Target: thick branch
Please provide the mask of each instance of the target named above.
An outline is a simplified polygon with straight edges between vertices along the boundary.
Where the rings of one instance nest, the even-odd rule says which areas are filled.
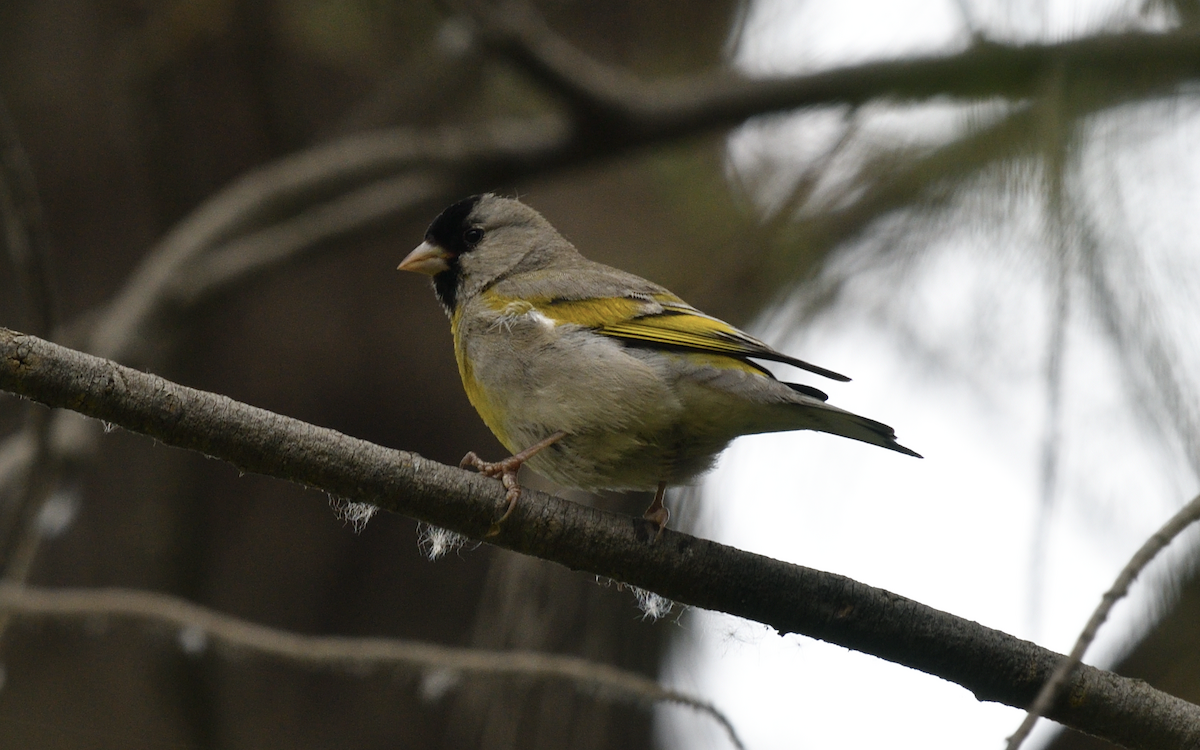
[[[799,567],[668,530],[656,544],[650,524],[527,490],[513,513],[489,543],[644,588],[680,602],[760,621],[784,632],[796,632],[869,653],[961,684],[981,699],[1027,707],[1063,656],[1022,640],[843,577]],[[174,445],[226,460],[246,471],[270,475],[413,517],[482,540],[506,503],[500,483],[404,452],[392,450],[178,384],[0,327],[0,387],[51,406],[69,408]],[[1133,748],[1200,747],[1200,707],[1154,690],[1146,684],[1083,665],[1070,677],[1068,691],[1045,715],[1071,727]]]
[[[528,71],[532,77],[562,97],[575,114],[579,131],[607,150],[640,146],[738,124],[756,115],[819,105],[858,104],[878,99],[921,100],[942,97],[975,100],[1002,98],[1014,101],[1033,96],[1050,71],[1061,71],[1068,79],[1089,77],[1103,80],[1108,88],[1137,89],[1144,97],[1200,75],[1200,33],[1191,29],[1162,34],[1135,32],[1088,37],[1052,44],[1008,45],[981,41],[956,54],[878,61],[796,76],[753,79],[730,73],[707,74],[698,78],[646,83],[595,62],[553,34],[531,13],[482,14],[487,42]],[[598,119],[608,130],[603,136],[585,120]]]
[[[1094,77],[1117,89],[1136,86],[1146,97],[1200,75],[1200,34],[1192,30],[1167,34],[1131,33],[1087,38],[1055,44],[1009,45],[982,43],[954,55],[873,62],[808,75],[774,79],[746,79],[734,76],[714,77],[693,85],[677,84],[656,97],[653,111],[646,116],[651,126],[665,134],[733,125],[757,114],[831,103],[858,104],[879,99],[924,100],[942,97],[971,100],[985,100],[999,97],[1014,101],[1034,95],[1048,72],[1061,68],[1067,79]]]

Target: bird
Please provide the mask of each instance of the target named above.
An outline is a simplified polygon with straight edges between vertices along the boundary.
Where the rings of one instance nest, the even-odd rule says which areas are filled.
[[[849,377],[780,352],[726,322],[702,312],[663,287],[642,277],[587,259],[535,209],[518,200],[489,193],[470,196],[447,207],[431,222],[422,242],[403,259],[397,269],[431,276],[435,294],[449,318],[458,370],[469,401],[511,456],[496,462],[485,461],[470,451],[459,465],[503,481],[508,506],[488,533],[495,534],[513,511],[522,492],[517,473],[523,464],[564,487],[586,490],[654,490],[655,498],[643,515],[661,534],[671,516],[663,501],[667,486],[689,483],[708,470],[730,441],[745,434],[814,429],[920,458],[918,453],[897,443],[892,427],[828,404],[826,394],[812,386],[778,380],[761,362],[778,362],[839,382]]]

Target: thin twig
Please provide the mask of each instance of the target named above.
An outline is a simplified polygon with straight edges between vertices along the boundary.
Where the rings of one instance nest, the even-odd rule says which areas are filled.
[[[88,313],[65,328],[82,349],[121,361],[143,364],[162,336],[149,334],[177,307],[199,304],[212,295],[298,259],[318,245],[328,247],[332,241],[428,207],[456,194],[456,171],[470,173],[494,164],[537,162],[537,152],[562,138],[561,128],[551,121],[494,121],[481,126],[420,131],[404,128],[353,136],[285,158],[245,174],[197,208],[154,246],[115,297],[100,309]],[[58,458],[68,462],[80,461],[94,448],[95,432],[66,428],[59,417],[51,427]],[[0,461],[0,494],[28,476],[28,460]],[[31,456],[24,448],[34,435],[27,430],[6,439],[0,447],[0,458]],[[405,176],[410,170],[423,170],[427,176]]]
[[[855,145],[861,130],[863,120],[860,107],[851,107],[842,113],[842,129],[836,140],[824,151],[809,162],[791,179],[786,195],[777,199],[772,196],[772,202],[763,209],[763,222],[772,232],[778,232],[796,221],[800,212],[813,198],[821,184],[828,179],[833,167],[849,148]],[[743,191],[751,189],[739,175],[738,180]],[[765,192],[760,190],[760,197]]]
[[[1146,414],[1172,427],[1183,443],[1185,459],[1194,473],[1200,473],[1200,413],[1194,393],[1194,380],[1176,346],[1156,323],[1159,319],[1153,285],[1146,263],[1147,252],[1136,243],[1106,236],[1102,245],[1094,230],[1077,221],[1081,229],[1082,273],[1087,285],[1093,311],[1114,343],[1129,379],[1137,390],[1131,399]]]
[[[499,546],[633,585],[680,603],[726,612],[767,624],[785,633],[800,633],[865,652],[951,680],[972,690],[980,699],[1027,707],[1063,657],[1033,644],[844,577],[803,568],[666,529],[656,541],[655,528],[643,520],[606,512],[527,489],[497,535],[486,536],[507,503],[502,483],[400,451],[392,450],[169,381],[0,327],[0,388],[57,407],[66,407],[172,444],[231,462],[244,471],[280,477],[356,502],[366,503]],[[1047,715],[1062,723],[1133,748],[1200,746],[1200,708],[1135,681],[1081,664],[1067,686],[1078,699],[1053,705]]]
[[[446,182],[424,175],[414,175],[379,181],[312,208],[295,217],[279,222],[215,248],[196,260],[189,271],[175,279],[163,293],[182,306],[192,306],[236,284],[244,284],[265,273],[295,262],[321,245],[387,222],[412,211],[448,191]]]
[[[80,618],[102,616],[133,617],[176,626],[198,636],[210,636],[226,644],[312,666],[373,666],[400,665],[425,670],[484,676],[565,680],[600,699],[642,703],[672,702],[705,713],[719,723],[737,748],[744,748],[730,720],[709,701],[661,686],[657,681],[634,672],[572,656],[535,652],[497,651],[439,645],[421,641],[387,638],[361,638],[307,635],[277,629],[228,615],[174,596],[153,592],[117,588],[97,589],[52,589],[0,583],[0,611],[27,616],[50,616]]]
[[[1078,638],[1070,654],[1059,663],[1039,692],[1022,723],[1008,740],[1007,750],[1017,750],[1030,733],[1038,718],[1047,714],[1064,693],[1073,672],[1082,665],[1082,658],[1116,603],[1127,595],[1132,584],[1151,561],[1181,533],[1200,518],[1200,496],[1197,496],[1172,517],[1168,522],[1146,541],[1125,566],[1094,612]]]
[[[265,225],[279,223],[283,218],[337,203],[378,182],[385,185],[415,169],[442,169],[452,180],[456,167],[473,169],[485,156],[499,161],[524,159],[534,147],[545,147],[548,131],[525,122],[438,130],[425,132],[398,129],[351,137],[291,156],[249,172],[202,204],[162,239],[147,255],[114,300],[103,308],[84,344],[89,352],[124,361],[133,356],[142,331],[170,302],[180,280],[208,252],[243,237]],[[377,211],[363,216],[369,225],[379,222]],[[319,232],[312,238],[318,242],[329,241],[329,232]],[[294,253],[308,247],[295,241],[289,245]],[[342,225],[343,233],[358,227]],[[277,263],[289,256],[276,254]]]
[[[459,169],[468,173],[498,163],[537,163],[536,154],[563,136],[553,121],[495,121],[482,126],[418,131],[405,128],[353,136],[305,151],[250,171],[204,202],[153,247],[112,301],[66,326],[70,339],[87,351],[129,363],[147,364],[147,348],[154,348],[163,336],[147,335],[177,307],[198,304],[211,295],[297,259],[312,248],[426,207],[438,190],[446,197],[455,194],[455,175]],[[94,447],[95,431],[67,430],[58,418],[51,432],[69,438],[55,441],[60,459],[80,461]],[[0,492],[5,492],[28,474],[27,461],[0,461]],[[0,456],[30,456],[24,448],[33,435],[25,431],[5,439]],[[446,177],[405,176],[411,170],[445,173]]]

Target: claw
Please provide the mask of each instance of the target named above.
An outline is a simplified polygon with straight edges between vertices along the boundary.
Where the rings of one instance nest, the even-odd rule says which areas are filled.
[[[657,532],[653,541],[657,542],[666,526],[670,516],[669,510],[665,506],[663,502],[667,485],[665,481],[660,481],[653,501],[644,513],[643,518],[657,525]]]
[[[506,489],[506,500],[507,506],[500,518],[493,523],[486,535],[488,537],[498,535],[500,526],[512,513],[515,508],[522,489],[518,480],[518,472],[523,464],[539,452],[565,437],[566,433],[560,430],[535,444],[507,458],[497,462],[485,462],[472,451],[467,453],[459,464],[460,468],[473,468],[485,476],[500,479]]]

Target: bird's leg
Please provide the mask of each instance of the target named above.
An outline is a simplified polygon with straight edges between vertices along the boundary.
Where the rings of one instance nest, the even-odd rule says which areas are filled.
[[[665,492],[667,485],[666,481],[660,481],[653,501],[644,513],[643,518],[658,525],[658,531],[655,537],[656,542],[660,536],[669,519],[670,515],[669,511],[663,503]]]
[[[474,467],[479,473],[492,478],[500,478],[506,490],[507,509],[493,525],[487,536],[493,536],[499,532],[499,525],[505,521],[513,511],[522,490],[517,478],[520,467],[537,453],[565,437],[566,432],[559,430],[542,440],[507,458],[497,462],[486,462],[479,458],[473,451],[466,454],[460,463],[460,468]]]

